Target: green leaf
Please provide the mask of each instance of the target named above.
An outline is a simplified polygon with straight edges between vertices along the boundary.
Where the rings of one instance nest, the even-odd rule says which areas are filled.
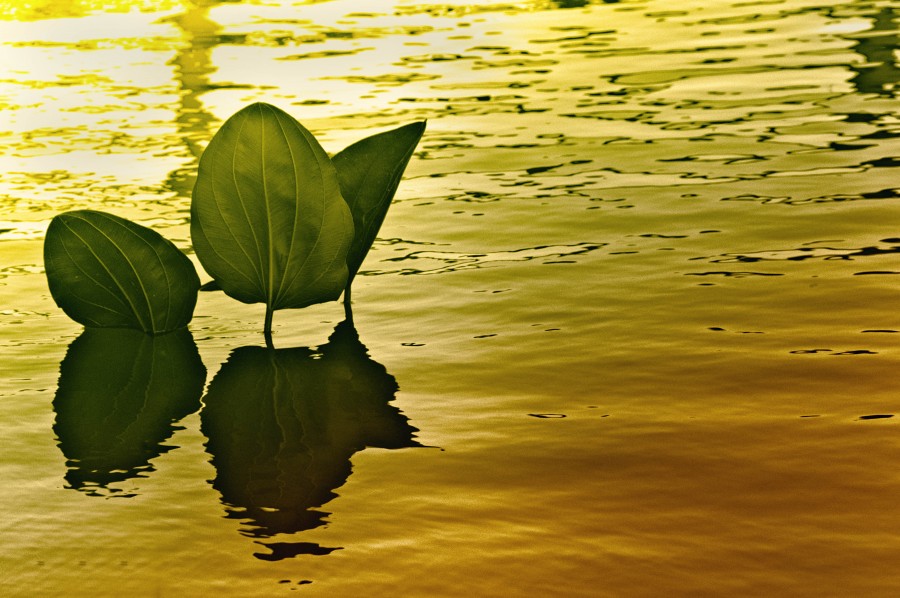
[[[201,429],[208,438],[207,448],[217,473],[212,483],[233,515],[248,521],[247,533],[259,538],[291,533],[323,525],[324,513],[317,509],[336,496],[334,490],[343,485],[351,472],[351,456],[366,447],[395,448],[421,446],[413,437],[417,431],[392,403],[398,388],[395,378],[380,364],[371,359],[350,322],[340,323],[326,344],[314,350],[306,347],[273,350],[260,347],[241,347],[233,351],[209,385],[201,415]]]
[[[61,364],[58,388],[53,404],[56,415],[54,429],[68,466],[66,479],[71,487],[94,493],[112,483],[135,477],[152,469],[151,460],[173,447],[162,444],[175,432],[175,422],[198,410],[206,378],[206,371],[190,332],[184,328],[165,335],[151,336],[135,330],[87,328],[70,346]]]
[[[386,215],[405,169],[425,129],[425,121],[408,124],[393,130],[371,136],[349,146],[334,156],[332,160],[337,171],[342,195],[350,207],[353,217],[355,234],[347,259],[349,272],[347,284],[348,289],[373,243]]]
[[[46,234],[44,246],[45,269],[51,294],[56,303],[74,320],[88,327],[115,328],[134,328],[150,334],[159,334],[185,327],[191,320],[200,284],[195,268],[188,258],[170,242],[154,231],[114,215],[90,210],[78,210],[59,214],[52,219]]]
[[[339,298],[347,278],[346,255],[353,237],[353,223],[349,208],[341,195],[336,173],[330,159],[310,132],[288,114],[269,104],[255,103],[241,110],[227,120],[213,138],[201,157],[191,208],[191,233],[195,250],[202,265],[227,295],[246,303],[266,303],[268,330],[271,311],[286,308],[298,308]]]

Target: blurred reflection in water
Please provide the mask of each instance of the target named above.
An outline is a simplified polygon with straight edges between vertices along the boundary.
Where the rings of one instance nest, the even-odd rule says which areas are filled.
[[[416,430],[396,407],[390,405],[399,386],[383,366],[370,359],[350,319],[337,326],[326,344],[315,350],[308,348],[270,349],[259,347],[236,348],[210,384],[201,416],[203,433],[208,437],[207,448],[217,472],[212,485],[220,492],[229,517],[244,520],[247,525],[242,533],[255,538],[268,538],[278,534],[289,534],[322,526],[328,513],[316,509],[338,495],[333,491],[343,485],[351,473],[351,456],[366,447],[395,448],[422,446],[413,438]],[[336,549],[305,542],[275,542],[263,544],[273,552],[255,555],[263,560],[277,560],[303,554],[325,554]]]
[[[159,336],[150,336],[139,331],[124,329],[93,329],[87,328],[70,346],[61,364],[58,390],[53,403],[56,414],[55,432],[69,469],[65,476],[69,487],[97,495],[103,490],[122,496],[134,496],[107,486],[153,470],[152,459],[175,447],[161,444],[177,429],[174,423],[199,409],[206,373],[193,338],[186,329]]]
[[[848,65],[857,73],[851,80],[854,86],[862,93],[866,93],[891,96],[896,92],[896,85],[900,80],[900,71],[895,53],[900,41],[897,34],[898,9],[891,7],[883,7],[876,12],[862,15],[872,20],[872,28],[861,35],[853,48],[866,58],[866,63]]]
[[[553,4],[560,8],[566,9],[567,8],[579,8],[587,6],[589,4],[589,0],[554,0]]]
[[[166,181],[166,187],[185,197],[190,197],[196,174],[196,166],[202,153],[203,145],[211,137],[214,118],[204,107],[201,96],[211,89],[209,76],[217,70],[211,59],[212,49],[221,42],[221,27],[208,17],[209,9],[220,2],[213,0],[196,0],[187,4],[187,11],[170,19],[184,32],[184,43],[170,63],[176,67],[181,103],[175,119],[179,136],[194,159],[182,167],[170,173]]]

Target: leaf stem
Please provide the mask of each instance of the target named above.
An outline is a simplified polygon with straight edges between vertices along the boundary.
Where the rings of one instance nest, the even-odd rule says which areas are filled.
[[[264,324],[264,334],[266,345],[270,349],[274,348],[272,338],[272,324],[274,311],[271,305],[267,303]]]
[[[348,284],[344,291],[344,297],[343,301],[345,316],[346,320],[352,321],[351,293],[351,288]]]

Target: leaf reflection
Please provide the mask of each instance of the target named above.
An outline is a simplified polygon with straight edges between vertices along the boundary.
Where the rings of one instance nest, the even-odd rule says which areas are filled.
[[[900,77],[900,70],[895,52],[900,38],[897,34],[897,24],[900,13],[896,8],[886,6],[877,8],[878,12],[862,13],[863,18],[871,19],[871,28],[862,34],[847,36],[855,40],[854,49],[866,59],[861,62],[852,62],[847,65],[855,72],[851,82],[860,93],[887,96],[892,96]]]
[[[150,460],[175,447],[162,445],[176,429],[175,422],[199,409],[206,373],[193,337],[186,328],[163,335],[152,336],[132,329],[87,329],[70,346],[61,364],[58,388],[53,404],[56,415],[54,430],[69,468],[65,476],[68,486],[97,496],[102,488],[116,494],[122,490],[107,488],[110,484],[133,478],[153,469]]]
[[[395,448],[422,446],[413,438],[416,430],[396,407],[390,405],[398,388],[395,378],[369,357],[350,319],[337,326],[326,344],[315,350],[308,348],[271,349],[260,347],[241,347],[234,351],[210,384],[201,416],[202,430],[208,438],[207,449],[217,470],[212,486],[220,492],[230,518],[246,520],[245,535],[256,538],[268,538],[278,534],[290,534],[324,525],[328,513],[317,509],[338,495],[334,491],[345,483],[351,473],[351,455],[367,447]],[[273,552],[254,555],[263,560],[278,560],[302,554],[326,554],[336,549],[305,542],[259,542]]]

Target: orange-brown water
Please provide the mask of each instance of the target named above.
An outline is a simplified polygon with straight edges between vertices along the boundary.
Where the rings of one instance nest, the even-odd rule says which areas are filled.
[[[899,354],[900,350],[900,121],[898,117],[897,8],[887,1],[664,2],[653,0],[500,3],[198,2],[13,2],[0,21],[0,438],[0,508],[0,594],[7,596],[503,596],[900,596]],[[198,156],[224,118],[254,100],[272,103],[295,115],[333,153],[364,136],[424,118],[429,125],[354,291],[354,332],[337,303],[275,314],[275,354],[261,351],[263,308],[202,293],[189,334],[153,347],[145,341],[87,336],[52,303],[43,274],[42,234],[53,214],[75,208],[102,209],[154,227],[189,252],[188,209]],[[123,399],[102,390],[125,379],[140,390]]]

